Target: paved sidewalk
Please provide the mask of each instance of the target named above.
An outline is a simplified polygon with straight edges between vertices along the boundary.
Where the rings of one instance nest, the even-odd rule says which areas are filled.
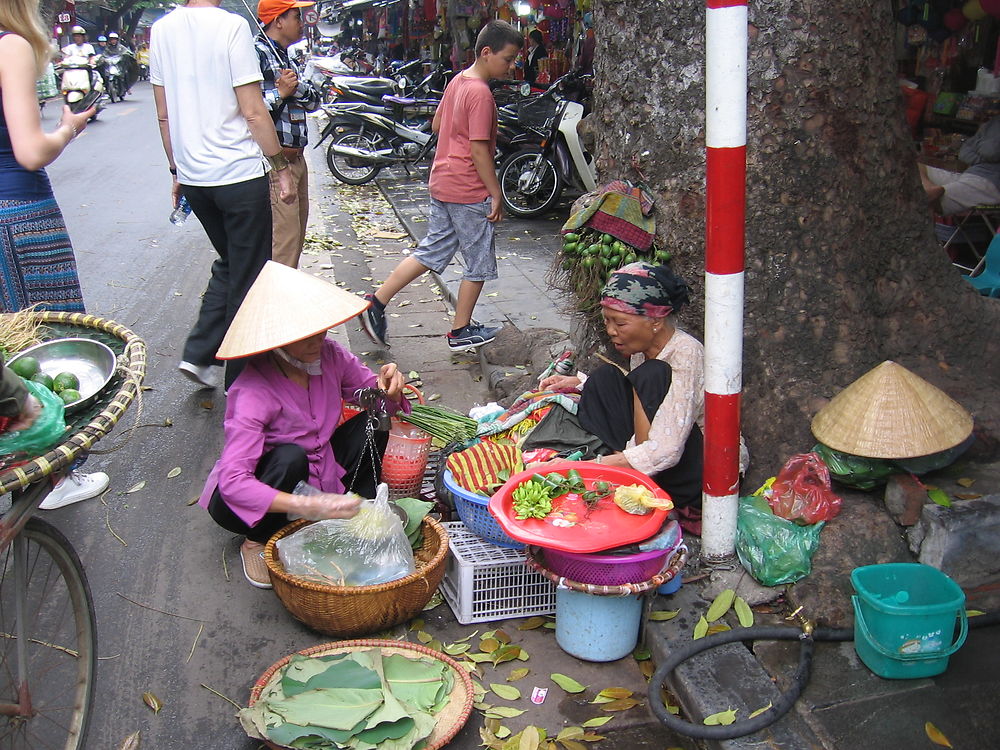
[[[523,220],[506,216],[498,227],[496,244],[499,274],[498,281],[487,283],[477,306],[475,316],[480,322],[496,324],[510,323],[523,332],[533,328],[547,328],[570,331],[570,320],[560,308],[556,293],[547,282],[548,269],[561,245],[559,232],[568,210],[568,204],[550,216],[532,220]],[[386,170],[376,181],[409,234],[417,241],[425,237],[429,200],[425,170],[408,177],[401,170]],[[456,298],[463,270],[459,257],[440,277],[452,300]]]

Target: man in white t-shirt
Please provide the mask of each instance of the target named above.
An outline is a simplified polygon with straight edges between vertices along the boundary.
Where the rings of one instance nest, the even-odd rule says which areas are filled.
[[[86,32],[84,28],[80,26],[73,26],[71,32],[73,43],[62,48],[62,53],[64,58],[73,57],[85,57],[89,60],[96,54],[93,45],[86,41]]]
[[[296,199],[296,190],[260,88],[262,76],[247,20],[220,8],[221,0],[190,0],[185,6],[176,8],[151,26],[150,74],[163,145],[173,178],[172,195],[175,206],[184,195],[218,253],[196,322],[186,341],[179,370],[204,388],[217,386],[217,372],[212,367],[224,364],[215,355],[233,316],[263,265],[271,258],[272,219],[267,168],[277,171],[280,200],[290,204]],[[227,363],[225,382],[227,389],[242,368],[241,361]]]

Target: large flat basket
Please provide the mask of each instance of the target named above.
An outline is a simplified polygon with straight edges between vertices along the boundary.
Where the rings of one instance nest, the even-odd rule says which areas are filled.
[[[115,322],[82,313],[44,312],[22,313],[17,315],[27,315],[35,322],[43,324],[46,328],[43,338],[85,337],[92,338],[109,346],[118,358],[114,376],[92,405],[76,413],[68,423],[64,440],[42,455],[16,465],[0,465],[0,492],[19,490],[67,467],[80,456],[90,451],[94,444],[110,432],[132,402],[139,396],[146,369],[146,346],[142,339],[129,329]]]

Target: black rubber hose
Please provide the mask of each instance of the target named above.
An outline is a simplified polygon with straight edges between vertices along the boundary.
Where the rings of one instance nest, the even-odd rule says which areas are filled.
[[[792,708],[809,681],[815,641],[851,641],[854,637],[853,629],[816,628],[810,636],[795,626],[756,626],[726,631],[699,639],[673,652],[654,673],[649,684],[649,704],[656,717],[668,728],[686,736],[702,739],[724,740],[744,736],[760,730],[776,722]],[[726,725],[707,726],[686,721],[670,713],[662,701],[661,690],[668,675],[682,663],[700,653],[729,643],[760,640],[800,641],[799,663],[790,686],[768,710],[753,718]],[[1000,611],[969,618],[970,629],[1000,624]]]

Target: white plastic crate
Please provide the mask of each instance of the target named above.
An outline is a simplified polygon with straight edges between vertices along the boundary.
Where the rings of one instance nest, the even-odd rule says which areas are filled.
[[[460,623],[469,624],[487,621],[550,614],[556,610],[556,590],[554,584],[527,565],[525,551],[500,547],[487,542],[468,530],[464,523],[456,521],[443,524],[448,532],[450,549],[446,572],[440,587],[442,594]]]

